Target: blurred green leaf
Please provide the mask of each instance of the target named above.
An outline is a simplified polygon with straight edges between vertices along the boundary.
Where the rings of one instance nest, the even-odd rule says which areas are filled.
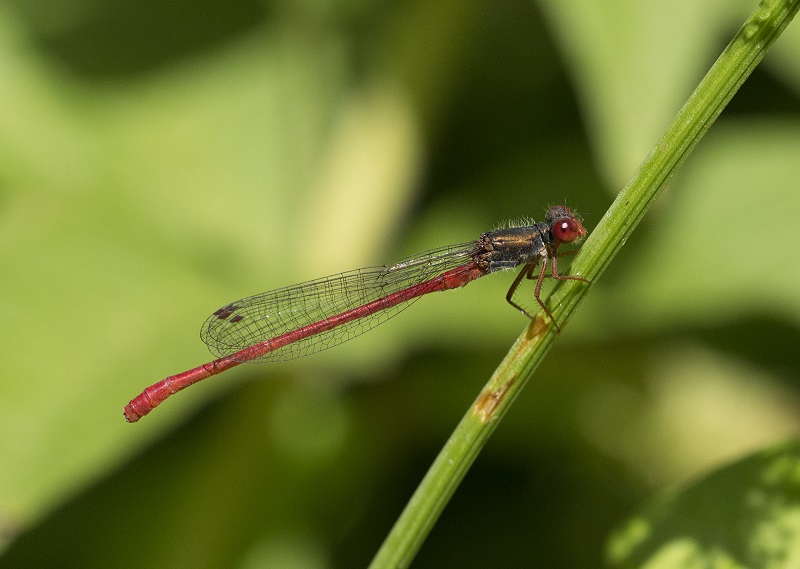
[[[557,38],[565,53],[601,171],[611,187],[620,186],[627,180],[662,133],[671,119],[713,61],[714,55],[755,6],[749,1],[732,2],[723,0],[699,2],[683,0],[666,4],[628,0],[613,0],[590,4],[579,0],[557,1],[539,1],[557,33]]]
[[[312,183],[341,92],[341,49],[324,49],[324,57],[280,30],[265,42],[252,39],[207,61],[126,88],[88,89],[70,83],[69,78],[23,62],[24,44],[5,37],[3,90],[8,116],[32,118],[27,122],[6,121],[0,137],[16,149],[0,159],[5,184],[1,228],[5,323],[0,335],[9,355],[0,389],[0,453],[16,466],[0,473],[1,509],[13,525],[25,525],[55,497],[73,491],[122,452],[124,443],[147,433],[126,428],[118,408],[153,378],[149,374],[204,357],[193,332],[202,313],[213,309],[233,281],[247,293],[264,286],[262,261],[290,254],[303,255],[303,241],[278,251],[274,245],[292,224],[286,212],[299,209]],[[250,276],[236,268],[252,267]],[[287,170],[287,160],[299,167]]]
[[[719,470],[690,486],[679,490],[653,504],[631,520],[617,532],[609,547],[609,558],[613,567],[658,569],[708,567],[720,568],[759,567],[768,568],[793,567],[800,563],[800,450],[800,442],[793,440],[759,453]]]

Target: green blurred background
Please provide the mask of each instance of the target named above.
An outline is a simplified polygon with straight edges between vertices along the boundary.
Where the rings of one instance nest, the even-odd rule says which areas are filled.
[[[526,321],[503,300],[513,273],[482,279],[459,291],[432,295],[369,335],[301,361],[240,368],[184,392],[135,425],[125,424],[121,408],[147,384],[210,359],[196,333],[207,314],[230,301],[266,290],[476,237],[506,219],[542,216],[548,204],[565,202],[582,213],[590,231],[705,72],[756,4],[755,0],[680,0],[664,3],[619,0],[376,2],[369,0],[165,0],[10,0],[0,5],[0,339],[4,354],[0,383],[0,563],[4,567],[344,568],[366,566],[428,466]],[[414,563],[414,567],[592,567],[604,562],[609,535],[650,499],[796,434],[800,425],[800,191],[800,33],[796,22],[781,38],[683,168],[583,305],[468,475]]]

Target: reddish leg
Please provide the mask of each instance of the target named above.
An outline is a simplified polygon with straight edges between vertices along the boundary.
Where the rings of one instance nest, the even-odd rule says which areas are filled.
[[[513,282],[507,294],[506,299],[509,303],[531,319],[535,318],[528,311],[513,301],[513,296],[524,277],[530,281],[537,277],[537,281],[534,292],[534,296],[538,303],[548,316],[559,333],[560,329],[551,312],[540,296],[543,280],[551,277],[557,280],[576,280],[586,282],[590,282],[582,277],[567,275],[559,275],[557,268],[557,260],[558,256],[554,253],[550,258],[551,264],[551,275],[546,274],[547,268],[548,257],[543,257],[541,267],[539,271],[538,276],[534,277],[535,262],[528,264],[522,269]]]
[[[557,262],[558,256],[554,254],[551,261],[552,278],[559,280],[576,280],[584,282],[589,283],[589,281],[582,277],[570,275],[559,275],[557,269]],[[561,255],[574,254],[578,251],[571,251]]]
[[[534,264],[526,264],[517,276],[510,287],[506,296],[507,302],[531,319],[534,317],[524,309],[524,308],[513,301],[513,295],[524,277],[530,279],[532,278],[531,274],[536,265]]]
[[[543,280],[547,276],[546,273],[548,261],[548,257],[542,257],[542,263],[538,275],[534,278],[534,270],[537,264],[531,263],[526,265],[515,279],[510,288],[507,294],[506,299],[512,306],[518,309],[533,321],[534,317],[527,310],[513,301],[513,295],[524,277],[530,280],[537,278],[537,283],[535,288],[534,295],[538,303],[549,317],[558,332],[560,332],[560,329],[548,307],[540,298],[540,294]]]

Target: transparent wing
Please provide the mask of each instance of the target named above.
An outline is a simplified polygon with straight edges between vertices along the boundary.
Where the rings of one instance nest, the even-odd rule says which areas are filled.
[[[470,242],[431,250],[386,266],[370,267],[338,274],[238,300],[219,309],[206,320],[201,329],[201,338],[216,357],[229,356],[250,346],[323,320],[429,280],[447,271],[469,265],[476,242]],[[284,346],[251,361],[255,362],[282,361],[297,358],[332,347],[361,334],[394,316],[415,301],[418,297]]]

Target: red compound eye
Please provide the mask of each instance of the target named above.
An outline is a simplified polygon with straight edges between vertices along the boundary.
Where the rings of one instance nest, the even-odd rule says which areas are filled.
[[[578,220],[571,218],[562,218],[555,220],[551,227],[552,234],[555,239],[563,243],[570,243],[582,236],[585,235],[586,231]]]

